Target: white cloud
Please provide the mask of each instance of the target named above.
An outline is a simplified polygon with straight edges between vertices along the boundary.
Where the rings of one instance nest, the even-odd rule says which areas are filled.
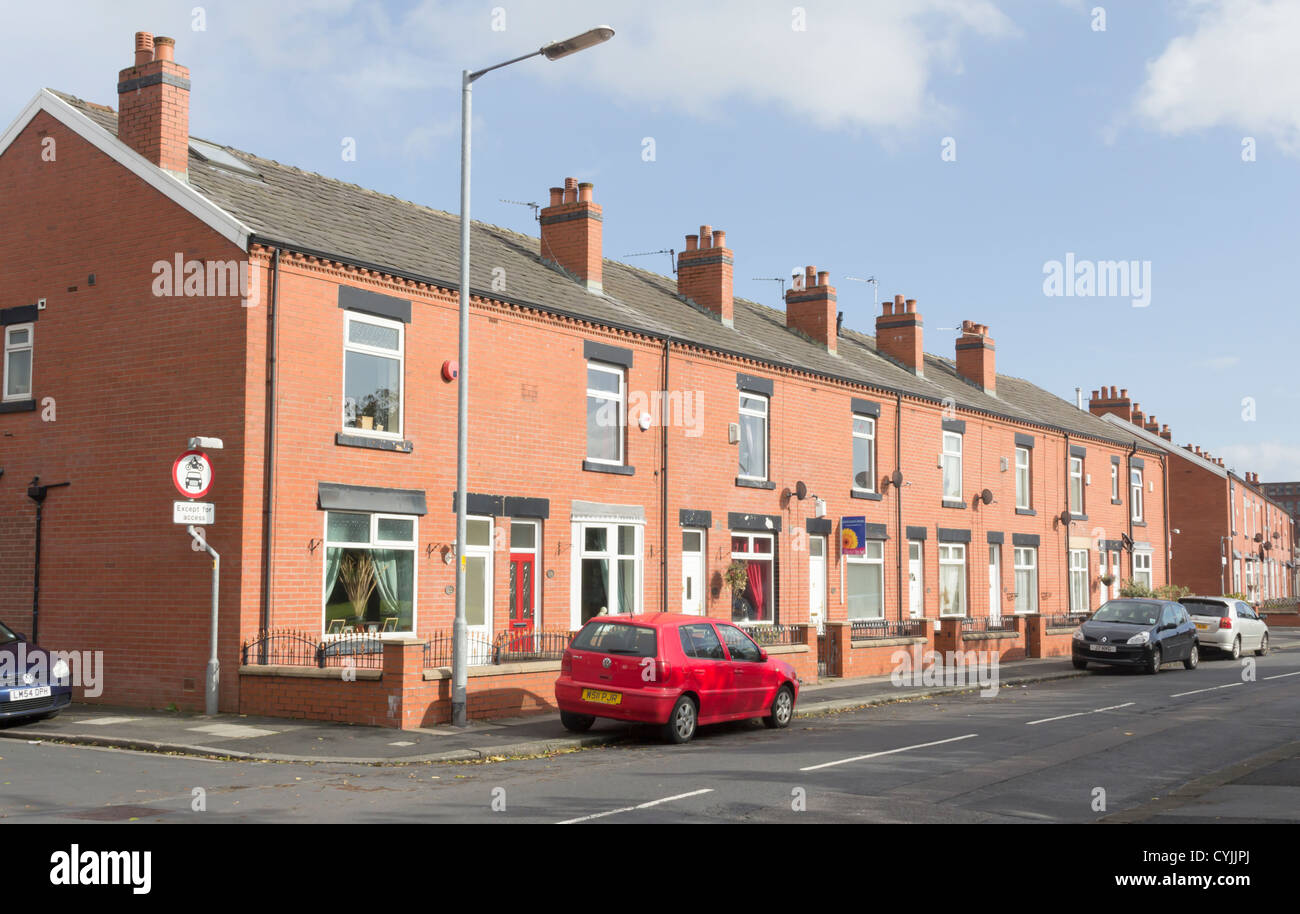
[[[1212,127],[1231,127],[1251,136],[1272,138],[1289,154],[1300,155],[1300,53],[1296,53],[1296,39],[1300,32],[1300,4],[1292,0],[1183,0],[1183,10],[1190,24],[1190,31],[1173,39],[1157,59],[1148,63],[1146,80],[1133,105],[1139,118],[1172,136]]]
[[[1258,473],[1261,480],[1267,482],[1300,480],[1300,456],[1295,445],[1274,441],[1249,444],[1230,444],[1216,452],[1216,456],[1223,458],[1226,467],[1233,469],[1240,475],[1248,471]]]

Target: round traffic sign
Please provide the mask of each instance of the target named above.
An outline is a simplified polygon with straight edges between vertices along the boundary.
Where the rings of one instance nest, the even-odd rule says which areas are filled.
[[[178,491],[187,498],[200,498],[207,494],[213,482],[213,469],[207,455],[201,451],[196,449],[183,452],[175,461],[172,472],[172,480]]]

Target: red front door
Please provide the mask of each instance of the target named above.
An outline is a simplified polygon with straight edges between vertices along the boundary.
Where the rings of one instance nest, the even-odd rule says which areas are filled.
[[[535,609],[534,604],[535,584],[534,580],[535,562],[535,554],[512,554],[510,561],[510,582],[509,631],[518,634],[531,634],[534,628]]]

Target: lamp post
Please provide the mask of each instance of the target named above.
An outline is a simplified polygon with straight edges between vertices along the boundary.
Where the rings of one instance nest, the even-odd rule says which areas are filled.
[[[487,73],[536,56],[557,60],[611,39],[615,31],[607,26],[600,26],[563,41],[551,43],[535,51],[477,71],[462,71],[462,124],[460,204],[460,255],[457,435],[456,605],[453,628],[452,689],[452,724],[461,728],[467,724],[467,631],[465,597],[467,510],[468,420],[468,339],[470,287],[470,194],[471,102],[473,82]]]

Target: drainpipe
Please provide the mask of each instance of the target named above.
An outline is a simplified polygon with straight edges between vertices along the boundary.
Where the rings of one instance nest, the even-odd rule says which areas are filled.
[[[661,462],[660,477],[661,499],[661,603],[663,612],[669,612],[667,553],[668,555],[668,502],[667,479],[668,457],[668,424],[666,413],[668,399],[670,340],[665,337],[663,345],[662,390],[660,406],[661,444]],[[707,550],[708,546],[707,541],[702,544],[707,569]]]
[[[901,624],[904,619],[903,612],[903,548],[905,537],[905,531],[903,525],[902,494],[902,486],[895,486],[896,501],[897,547],[897,561],[898,585],[897,604],[898,620]],[[896,424],[895,429],[896,457],[896,467],[901,473],[901,392],[896,395]],[[924,611],[924,595],[923,597],[923,613]]]
[[[1064,532],[1064,559],[1063,574],[1065,586],[1066,601],[1065,612],[1071,612],[1070,603],[1070,544],[1069,546],[1071,519],[1063,524]],[[1064,435],[1065,443],[1065,514],[1072,519],[1069,501],[1070,497],[1070,464],[1071,460],[1069,435],[1067,431]]]
[[[278,373],[279,266],[281,250],[275,247],[271,266],[272,288],[270,307],[270,337],[267,348],[267,381],[263,502],[262,553],[262,594],[260,612],[260,631],[269,631],[272,605],[271,593],[275,527],[275,488]],[[260,649],[264,654],[266,641],[262,640]]]
[[[1162,480],[1164,515],[1164,523],[1166,543],[1165,557],[1166,577],[1166,585],[1172,584],[1171,569],[1172,533],[1170,529],[1166,455],[1162,452],[1159,456],[1162,468]]]
[[[33,576],[33,592],[31,638],[31,643],[37,643],[39,639],[39,606],[41,541],[43,506],[49,488],[69,487],[70,482],[45,485],[39,485],[39,476],[35,476],[27,490],[27,496],[36,503],[35,546]]]
[[[1132,466],[1132,459],[1138,449],[1138,443],[1135,438],[1132,443],[1132,447],[1128,453],[1126,459],[1126,467],[1128,471],[1126,487],[1130,489],[1129,509],[1127,513],[1128,517],[1128,535],[1131,543],[1134,539],[1134,533],[1132,511],[1131,476]],[[1133,552],[1129,550],[1130,562],[1130,580],[1132,580],[1135,573],[1134,568]]]

